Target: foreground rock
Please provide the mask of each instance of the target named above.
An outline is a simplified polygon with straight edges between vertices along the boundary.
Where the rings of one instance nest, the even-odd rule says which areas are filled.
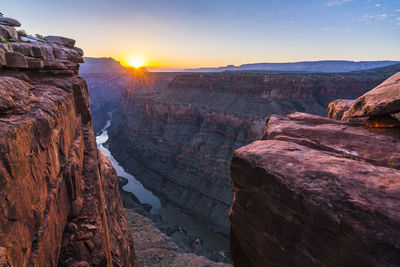
[[[236,266],[262,266],[266,263],[272,266],[395,266],[400,265],[400,199],[396,196],[400,196],[400,129],[367,129],[360,123],[345,122],[302,113],[295,113],[286,117],[280,116],[270,116],[263,139],[235,151],[231,167],[234,194],[234,198],[230,213],[231,227],[231,254]]]
[[[127,219],[136,243],[135,250],[139,266],[156,266],[165,267],[174,266],[179,267],[183,266],[210,267],[227,267],[232,265],[213,262],[203,257],[189,253],[185,253],[174,244],[168,237],[155,227],[152,224],[151,220],[131,210],[127,209],[125,211]]]
[[[86,82],[76,75],[82,59],[76,47],[68,48],[60,47],[56,45],[17,42],[10,44],[0,44],[0,56],[5,53],[7,57],[0,70],[0,215],[0,266],[136,266],[132,237],[127,226],[118,189],[117,177],[113,168],[101,153],[97,151],[91,120],[91,114]],[[74,55],[58,61],[57,52],[63,51],[68,55]],[[29,64],[23,68],[16,62],[25,62]],[[29,63],[36,62],[34,66]]]

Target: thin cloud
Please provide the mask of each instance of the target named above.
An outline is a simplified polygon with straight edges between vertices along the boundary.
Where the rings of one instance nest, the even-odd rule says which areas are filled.
[[[353,0],[333,0],[335,1],[331,1],[326,4],[326,6],[340,6],[352,1]]]
[[[376,4],[375,7],[380,7],[382,5],[380,4]]]
[[[389,16],[385,13],[381,14],[373,15],[369,15],[367,14],[362,17],[367,20],[373,19],[384,20]]]
[[[323,31],[335,31],[346,32],[350,32],[350,28],[348,27],[343,27],[339,28],[333,27],[325,27],[320,29]]]

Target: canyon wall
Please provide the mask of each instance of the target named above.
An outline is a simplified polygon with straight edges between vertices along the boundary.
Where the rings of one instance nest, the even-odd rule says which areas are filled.
[[[86,82],[77,76],[79,65],[82,61],[82,50],[74,46],[75,40],[56,36],[48,36],[42,39],[31,36],[18,36],[13,24],[7,25],[7,18],[0,18],[1,33],[11,41],[0,45],[0,215],[0,266],[136,266],[132,237],[127,225],[118,189],[117,178],[115,171],[107,159],[97,150],[91,120],[91,114]]]
[[[130,83],[122,92],[121,115],[110,131],[110,149],[117,160],[148,188],[160,195],[162,199],[172,202],[185,212],[201,219],[215,230],[228,234],[229,230],[228,212],[233,196],[229,168],[234,149],[240,147],[260,138],[264,130],[266,118],[272,114],[286,114],[297,111],[325,115],[328,102],[338,97],[355,98],[383,81],[382,77],[370,78],[356,76],[326,75],[271,74],[267,75],[226,73],[227,74],[183,74],[164,77],[156,74],[138,73],[133,72]]]
[[[302,113],[295,113],[285,116],[274,115],[269,117],[263,136],[260,140],[238,149],[234,153],[231,165],[231,175],[233,184],[234,196],[230,211],[231,233],[231,253],[235,266],[352,266],[400,266],[400,260],[400,152],[400,124],[398,113],[400,109],[400,72],[354,102],[339,100],[330,105],[330,116],[344,120],[338,120]]]

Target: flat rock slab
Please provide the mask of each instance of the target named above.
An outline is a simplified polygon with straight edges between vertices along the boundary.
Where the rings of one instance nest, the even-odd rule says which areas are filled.
[[[399,152],[400,129],[368,130],[363,126],[341,121],[300,113],[295,113],[288,116],[273,116],[269,119],[263,140],[252,143],[235,151],[231,167],[234,195],[234,200],[230,211],[231,229],[231,253],[236,266],[265,266],[265,262],[271,266],[400,266],[400,161]]]
[[[18,21],[12,18],[4,17],[0,17],[0,24],[16,27],[20,27],[21,25],[22,24]]]
[[[349,110],[348,115],[350,117],[364,117],[376,115],[382,115],[395,113],[400,112],[400,72],[389,78],[381,84],[372,90],[357,99]]]
[[[75,40],[68,38],[60,36],[47,36],[44,38],[51,42],[61,45],[71,48],[74,47],[75,43]]]
[[[339,157],[351,158],[357,160],[366,161],[375,165],[384,166],[394,165],[394,167],[400,169],[400,129],[367,129],[361,124],[356,124],[303,113],[294,113],[287,116],[282,116],[274,115],[269,118],[263,137],[264,140],[271,139],[291,142],[322,151],[332,153]]]

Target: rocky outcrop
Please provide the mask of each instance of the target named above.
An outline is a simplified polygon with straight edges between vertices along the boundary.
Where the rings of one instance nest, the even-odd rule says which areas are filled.
[[[36,43],[24,42],[14,42],[0,45],[0,57],[5,56],[0,71],[0,215],[0,266],[135,266],[135,260],[132,237],[128,230],[118,190],[117,177],[109,162],[97,150],[91,122],[91,114],[86,82],[76,75],[83,55],[79,48],[62,46],[49,41]]]
[[[285,117],[276,115],[269,117],[262,140],[254,142],[235,151],[231,165],[231,175],[233,184],[234,196],[230,212],[231,230],[231,255],[236,266],[316,266],[398,266],[400,262],[400,201],[398,197],[400,193],[400,128],[366,128],[363,120],[342,121],[301,113],[295,113]],[[375,99],[376,103],[395,94],[391,91]],[[381,85],[388,84],[392,78]],[[372,109],[379,109],[379,104]]]
[[[348,117],[364,117],[371,116],[392,114],[400,112],[400,73],[397,73],[375,88],[357,99],[350,108],[348,112]]]
[[[262,137],[266,117],[274,113],[285,114],[297,111],[303,111],[318,114],[326,114],[325,108],[329,101],[339,96],[354,98],[379,84],[383,79],[361,79],[354,77],[306,75],[304,76],[283,74],[275,75],[235,74],[180,74],[171,80],[170,76],[158,76],[133,75],[132,83],[122,91],[122,103],[120,120],[111,131],[110,149],[117,160],[148,188],[177,205],[185,212],[200,218],[214,229],[228,234],[229,230],[228,211],[231,204],[232,194],[229,168],[233,150]]]

